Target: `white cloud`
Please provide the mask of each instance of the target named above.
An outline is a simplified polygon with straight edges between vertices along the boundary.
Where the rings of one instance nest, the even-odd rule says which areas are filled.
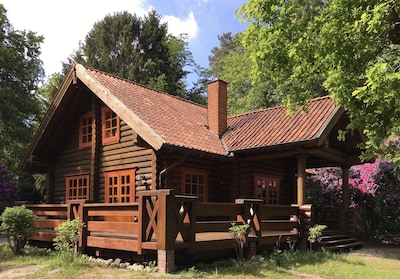
[[[66,60],[69,55],[79,46],[79,41],[83,41],[86,35],[92,28],[95,22],[102,20],[108,14],[112,14],[119,12],[127,11],[140,17],[148,13],[152,8],[148,5],[146,0],[134,0],[92,1],[75,0],[63,1],[56,1],[38,0],[34,1],[14,0],[3,0],[2,3],[8,11],[7,16],[12,25],[19,30],[25,29],[37,32],[38,35],[43,35],[45,39],[41,49],[42,51],[41,57],[47,76],[55,72],[61,71],[61,62]]]
[[[175,16],[164,16],[162,17],[162,21],[167,23],[168,25],[168,29],[171,34],[175,36],[179,36],[181,34],[187,34],[188,38],[188,39],[192,39],[196,38],[199,32],[198,24],[197,23],[193,12],[190,12],[186,18],[182,19]]]

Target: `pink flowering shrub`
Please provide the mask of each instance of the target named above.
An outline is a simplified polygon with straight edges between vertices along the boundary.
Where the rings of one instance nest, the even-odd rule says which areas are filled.
[[[360,230],[372,235],[390,235],[400,232],[400,192],[400,176],[398,171],[389,162],[376,160],[375,162],[352,167],[349,173],[349,183],[351,203],[351,207],[356,209],[358,216],[358,226]],[[342,204],[342,169],[333,167],[331,168],[324,168],[314,169],[314,174],[307,178],[306,187],[307,201],[318,206],[340,207]]]
[[[18,198],[18,190],[16,186],[11,182],[11,179],[10,172],[6,166],[2,165],[0,165],[0,214],[4,209],[5,207],[13,204]]]

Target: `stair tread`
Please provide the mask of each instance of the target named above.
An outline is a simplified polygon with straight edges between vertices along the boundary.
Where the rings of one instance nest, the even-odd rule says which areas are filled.
[[[359,248],[364,244],[361,242],[352,242],[354,243],[350,243],[338,245],[333,246],[325,247],[325,249],[330,250],[337,250],[351,248]]]
[[[341,236],[329,236],[321,237],[321,242],[333,241],[338,240],[349,239],[356,240],[358,240],[348,235],[343,235]]]
[[[327,241],[322,240],[320,243],[322,244],[320,245],[327,244],[336,244],[336,243],[340,244],[341,243],[345,244],[346,243],[350,243],[357,242],[357,239],[353,238],[340,238],[342,239],[326,240]]]

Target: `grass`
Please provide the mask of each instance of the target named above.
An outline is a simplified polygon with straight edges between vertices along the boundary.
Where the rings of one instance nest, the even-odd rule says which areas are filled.
[[[215,264],[199,265],[170,275],[157,274],[158,278],[258,278],[350,278],[400,278],[400,257],[387,258],[383,257],[361,255],[356,253],[336,254],[324,251],[320,252],[298,251],[281,251],[277,250],[272,253],[257,257],[257,259],[247,261],[242,265],[224,265],[220,266]],[[152,278],[155,274],[147,272],[138,272],[122,269],[101,266],[87,261],[85,257],[80,257],[72,263],[67,263],[55,254],[49,254],[37,249],[29,249],[29,254],[22,256],[14,256],[6,246],[0,246],[0,277],[4,276],[4,272],[9,271],[16,278],[26,278],[30,279],[45,278],[119,278],[123,279],[132,278]]]

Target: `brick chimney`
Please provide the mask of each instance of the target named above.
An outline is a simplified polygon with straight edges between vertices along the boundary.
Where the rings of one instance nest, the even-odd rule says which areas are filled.
[[[227,83],[218,79],[208,83],[207,87],[208,95],[208,125],[210,129],[221,137],[227,129]]]

